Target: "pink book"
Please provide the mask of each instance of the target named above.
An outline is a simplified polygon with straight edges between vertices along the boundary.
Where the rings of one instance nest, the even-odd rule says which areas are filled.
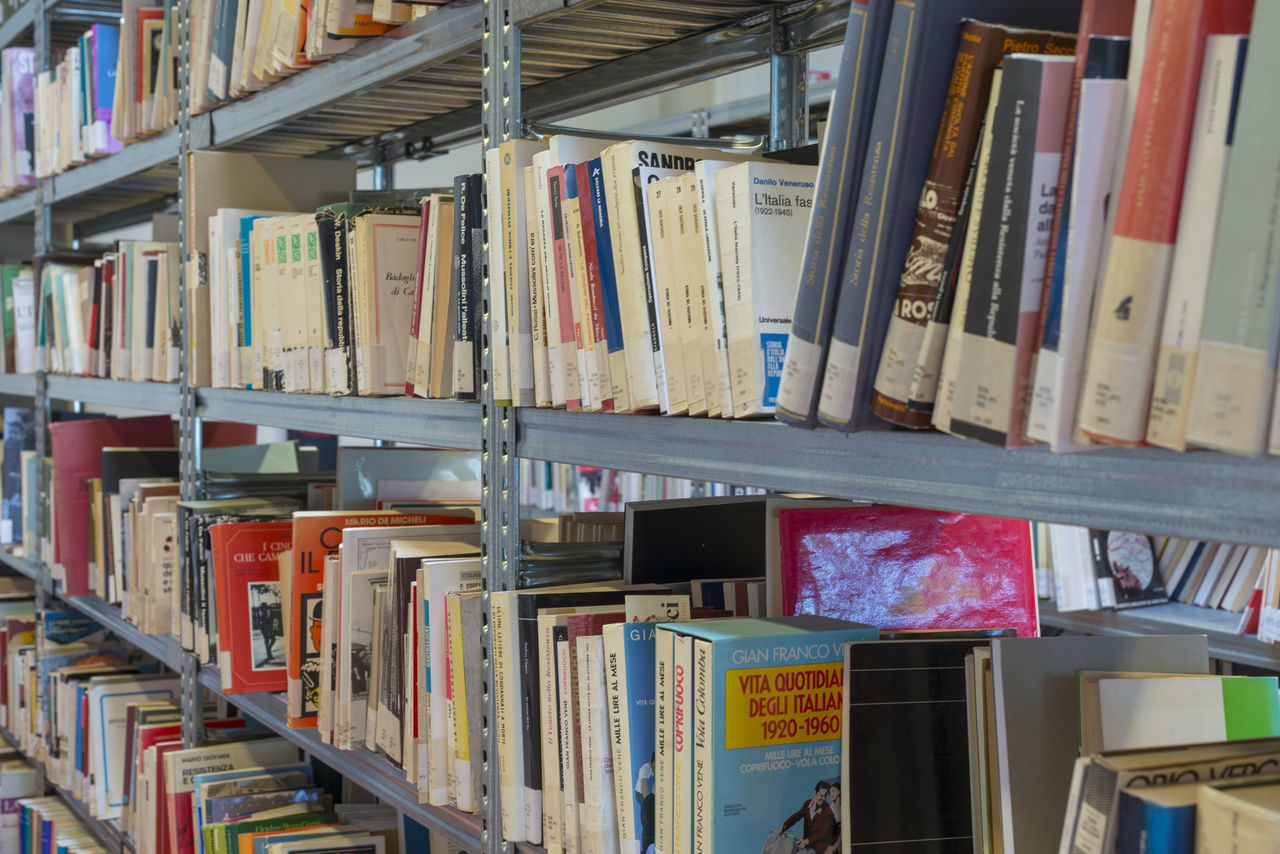
[[[580,203],[580,216],[583,228],[584,260],[588,280],[586,284],[591,316],[582,320],[591,324],[595,343],[595,355],[603,377],[606,381],[601,383],[604,393],[611,396],[611,383],[607,381],[609,376],[608,349],[599,261],[594,219],[594,212],[587,189],[590,185],[589,164],[584,162],[575,166]],[[612,397],[608,396],[600,401],[600,410],[612,412],[615,408]]]
[[[557,303],[559,318],[561,362],[565,375],[566,409],[575,410],[580,409],[580,401],[577,352],[580,331],[575,332],[573,308],[575,297],[570,276],[563,211],[564,199],[564,166],[556,166],[547,172],[547,191],[549,196]]]

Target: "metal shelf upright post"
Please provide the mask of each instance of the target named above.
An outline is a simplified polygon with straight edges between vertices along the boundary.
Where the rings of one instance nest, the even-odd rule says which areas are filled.
[[[493,379],[495,351],[490,340],[492,312],[504,310],[503,294],[491,288],[493,272],[487,268],[488,251],[481,255],[485,260],[484,306],[482,316],[482,519],[484,624],[482,630],[483,683],[482,728],[484,796],[482,804],[483,826],[482,841],[486,854],[498,854],[512,850],[503,840],[501,794],[498,779],[498,748],[490,637],[490,594],[515,588],[518,539],[518,496],[514,410],[495,403]],[[484,0],[482,46],[482,152],[513,138],[521,124],[520,30],[513,17],[513,0]],[[488,233],[487,210],[484,217],[485,243],[498,237]]]

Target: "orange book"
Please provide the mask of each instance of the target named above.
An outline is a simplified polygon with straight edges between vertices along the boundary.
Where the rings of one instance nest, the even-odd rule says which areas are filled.
[[[321,668],[322,588],[324,557],[337,552],[344,528],[450,524],[475,524],[474,514],[468,511],[415,514],[373,510],[313,511],[295,513],[293,519],[292,573],[289,587],[288,618],[285,628],[289,635],[286,660],[288,697],[287,717],[290,728],[316,727]]]

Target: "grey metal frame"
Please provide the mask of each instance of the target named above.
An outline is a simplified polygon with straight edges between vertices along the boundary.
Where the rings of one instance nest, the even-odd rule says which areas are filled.
[[[71,400],[176,414],[180,422],[183,496],[196,495],[202,419],[240,421],[481,451],[485,614],[490,593],[514,588],[519,519],[518,458],[527,457],[741,484],[1004,515],[1280,546],[1280,460],[1243,460],[1219,454],[1105,450],[1081,455],[1054,455],[1037,448],[1008,452],[946,436],[874,431],[850,436],[830,431],[803,432],[774,424],[580,413],[496,406],[488,320],[498,298],[485,273],[481,402],[340,398],[191,387],[184,346],[178,384],[130,383],[64,376],[0,377],[0,393],[35,398],[40,452],[45,454],[50,401]],[[122,153],[38,182],[35,190],[0,202],[0,222],[32,215],[37,254],[53,248],[54,207],[119,183],[164,184],[177,172],[179,209],[185,210],[187,151],[221,147],[354,157],[364,162],[425,153],[479,136],[486,150],[531,131],[553,132],[553,122],[586,110],[758,62],[771,63],[769,148],[790,147],[808,141],[807,51],[840,39],[850,0],[798,0],[750,9],[695,33],[682,28],[671,1],[651,4],[673,36],[647,39],[646,27],[622,14],[616,27],[595,34],[590,27],[614,0],[460,0],[331,62],[210,113],[191,117],[186,108],[190,0],[180,0],[180,106],[178,127],[127,147]],[[416,804],[416,793],[370,755],[335,751],[305,731],[289,731],[274,696],[230,699],[305,749],[342,768],[349,779],[471,848],[491,854],[522,848],[502,842],[487,619],[480,648],[485,656],[483,722],[485,797],[479,818]],[[201,668],[170,639],[143,636],[96,596],[69,601],[183,675],[184,743],[195,744],[202,737],[203,692],[222,695],[216,668]],[[353,104],[384,103],[392,116],[401,80],[438,72],[426,87],[449,109],[401,128],[329,148],[306,142],[307,128],[361,121]],[[0,47],[31,27],[40,69],[49,67],[52,0],[30,0],[0,27]],[[1072,629],[1123,633],[1151,628],[1123,614],[1100,618],[1047,613],[1045,623]],[[1280,669],[1280,651],[1224,636],[1213,647],[1228,659]],[[37,605],[42,609],[54,593],[47,568],[0,554],[0,562],[37,580]],[[580,62],[553,43],[561,23],[567,33],[592,35],[584,49],[605,58]],[[181,236],[185,259],[189,238],[183,222]],[[189,328],[183,287],[183,330]]]

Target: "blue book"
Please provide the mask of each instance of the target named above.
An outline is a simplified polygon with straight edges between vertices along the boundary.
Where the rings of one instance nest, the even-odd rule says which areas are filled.
[[[588,162],[590,181],[590,202],[592,207],[605,326],[611,370],[615,363],[614,354],[619,354],[616,359],[622,359],[624,350],[621,317],[609,224],[609,218],[603,180],[602,158],[596,157]],[[619,384],[621,378],[612,375],[612,395],[615,401],[625,400],[626,396]]]
[[[1116,851],[1137,854],[1193,854],[1195,847],[1196,805],[1201,782],[1127,789],[1120,792],[1117,821]]]
[[[837,296],[844,268],[845,250],[849,242],[854,194],[859,186],[875,94],[877,90],[887,31],[893,5],[891,0],[854,0],[851,4],[842,55],[821,152],[818,177],[790,335],[775,414],[778,420],[802,426],[816,425],[816,402]]]
[[[611,735],[615,766],[619,835],[623,851],[644,852],[655,839],[655,725],[654,712],[655,690],[655,650],[656,624],[651,622],[606,624],[602,631],[604,645],[606,680],[611,689],[615,683],[618,687],[617,721],[611,708]]]
[[[814,615],[785,618],[737,618],[661,624],[661,628],[693,637],[693,785],[692,826],[695,851],[756,851],[786,830],[816,851],[824,851],[834,840],[837,817],[826,797],[832,781],[840,779],[844,649],[847,642],[878,639],[876,628]]]
[[[931,157],[936,131],[954,61],[958,22],[965,16],[1015,26],[1074,32],[1079,24],[1079,0],[1035,5],[1018,0],[895,0],[856,202],[851,213],[852,225],[818,405],[818,422],[837,429],[852,430],[875,424],[868,405],[898,282],[914,226],[918,198]]]
[[[242,331],[242,339],[239,343],[241,347],[250,348],[254,345],[253,336],[253,279],[251,241],[252,230],[254,222],[265,217],[255,215],[241,217],[239,231],[240,267],[242,310],[243,321],[241,325]],[[245,377],[244,387],[252,388],[252,377]]]

